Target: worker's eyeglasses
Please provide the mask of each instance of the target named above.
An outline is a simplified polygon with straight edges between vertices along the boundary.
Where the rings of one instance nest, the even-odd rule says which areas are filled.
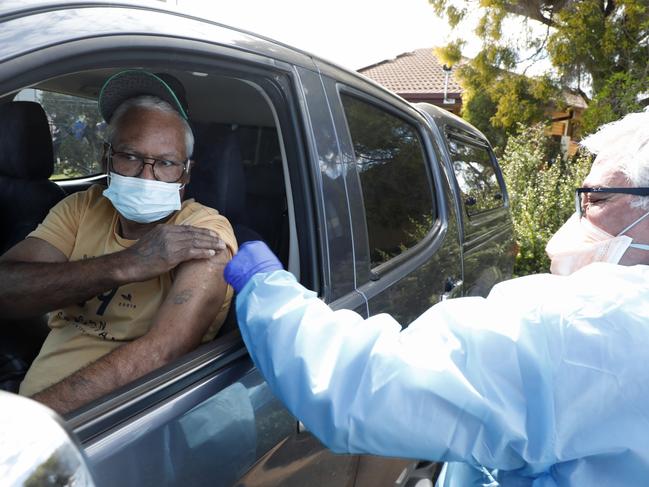
[[[127,152],[114,152],[111,144],[107,144],[108,148],[108,161],[110,166],[114,172],[122,176],[133,177],[138,177],[142,172],[146,164],[151,165],[153,170],[153,174],[156,180],[164,182],[173,183],[179,181],[182,177],[186,170],[189,159],[182,162],[155,158]]]
[[[575,207],[577,214],[581,217],[583,217],[585,212],[585,207],[586,195],[590,193],[610,193],[625,194],[639,196],[649,196],[649,187],[628,187],[596,188],[582,187],[580,188],[576,188],[575,193]]]

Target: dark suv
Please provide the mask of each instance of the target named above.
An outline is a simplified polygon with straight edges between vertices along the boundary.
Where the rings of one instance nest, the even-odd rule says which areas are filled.
[[[6,0],[0,4],[0,107],[27,100],[44,106],[52,135],[24,146],[0,133],[0,193],[4,251],[23,238],[61,197],[106,181],[99,164],[103,130],[95,105],[100,87],[107,76],[129,67],[172,74],[184,84],[197,143],[194,158],[197,162],[188,193],[199,201],[217,209],[232,221],[239,241],[260,237],[269,244],[301,282],[334,307],[353,309],[365,316],[387,311],[406,324],[438,300],[463,295],[485,295],[495,283],[510,276],[513,260],[513,243],[507,193],[493,152],[484,135],[458,117],[431,105],[409,103],[359,75],[298,50],[246,32],[157,7],[111,2],[29,2]],[[412,485],[435,478],[435,463],[332,454],[298,424],[272,395],[250,360],[231,316],[222,334],[177,361],[65,417],[67,427],[80,442],[97,485],[368,486]],[[2,323],[2,356],[28,365],[38,351],[46,329]],[[0,130],[22,130],[13,119],[0,117]],[[8,152],[26,159],[21,168],[4,162]]]

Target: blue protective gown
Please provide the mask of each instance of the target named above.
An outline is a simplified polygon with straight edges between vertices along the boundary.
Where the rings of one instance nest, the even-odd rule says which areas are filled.
[[[333,311],[286,271],[254,275],[236,299],[241,332],[252,357],[273,390],[310,431],[334,451],[452,462],[441,481],[444,485],[561,486],[649,486],[649,266],[628,267],[598,263],[567,276],[535,275],[500,283],[487,298],[469,297],[446,301],[433,306],[404,330],[390,315],[382,314],[365,319],[350,310]]]

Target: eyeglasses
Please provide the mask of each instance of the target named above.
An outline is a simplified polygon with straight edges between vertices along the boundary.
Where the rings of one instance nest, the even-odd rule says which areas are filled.
[[[144,165],[151,165],[155,179],[159,181],[171,183],[179,181],[182,177],[187,169],[188,159],[182,162],[155,158],[127,152],[121,152],[113,151],[112,144],[107,144],[108,150],[108,162],[113,171],[122,176],[133,177],[138,177],[144,169]],[[153,162],[146,162],[147,160]]]
[[[625,194],[639,196],[649,196],[649,187],[624,187],[598,188],[582,187],[580,188],[576,188],[575,193],[575,207],[576,211],[580,217],[584,216],[585,209],[583,203],[584,198],[582,195],[590,193],[610,193]]]

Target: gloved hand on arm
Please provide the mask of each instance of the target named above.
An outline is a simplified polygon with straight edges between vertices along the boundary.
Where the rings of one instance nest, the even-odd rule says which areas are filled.
[[[270,272],[283,269],[281,262],[264,242],[260,241],[249,241],[241,245],[235,257],[229,262],[224,271],[225,280],[234,288],[235,292],[240,293],[251,278],[256,274]]]

